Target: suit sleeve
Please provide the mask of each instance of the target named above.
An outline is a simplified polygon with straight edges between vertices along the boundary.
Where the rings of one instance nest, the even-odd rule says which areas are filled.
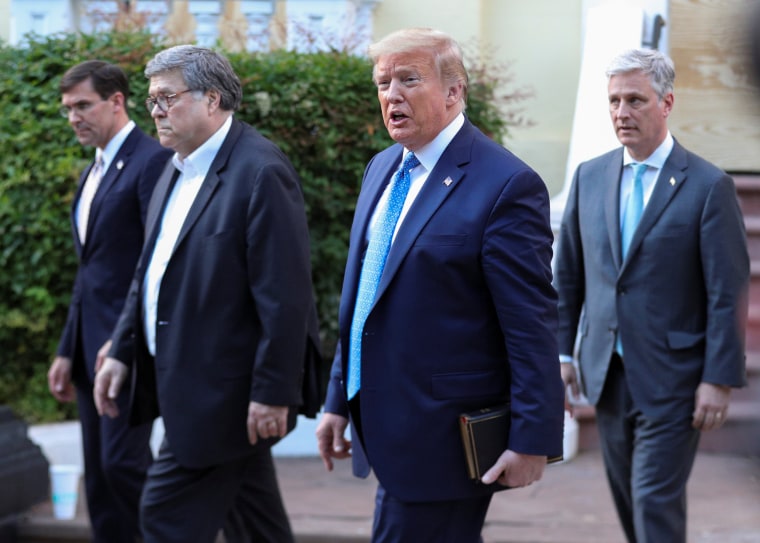
[[[579,224],[578,209],[578,192],[579,166],[574,175],[564,211],[557,243],[557,252],[555,260],[555,285],[559,295],[559,327],[558,331],[559,353],[563,355],[572,355],[585,293],[585,281],[583,255]]]
[[[707,295],[707,319],[705,363],[702,382],[734,386],[746,385],[744,359],[745,324],[748,309],[749,263],[744,225],[732,179],[726,174],[713,186],[707,198],[700,227],[700,248],[705,287]]]
[[[313,302],[311,275],[309,238],[304,203],[298,176],[285,158],[278,155],[257,171],[248,211],[248,224],[246,232],[249,283],[261,329],[261,335],[254,361],[250,400],[269,405],[300,405],[302,401],[302,383],[308,321]]]
[[[486,230],[482,254],[484,271],[503,333],[510,367],[512,420],[510,435],[510,448],[518,453],[555,456],[562,454],[563,403],[564,393],[559,368],[557,342],[557,295],[551,283],[552,235],[549,217],[549,199],[544,183],[534,172],[524,169],[515,174],[507,183],[493,210]]]

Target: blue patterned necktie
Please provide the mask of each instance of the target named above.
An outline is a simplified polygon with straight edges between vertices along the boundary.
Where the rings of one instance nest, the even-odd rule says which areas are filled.
[[[389,190],[389,196],[384,209],[379,210],[375,223],[372,228],[360,276],[350,335],[350,350],[348,362],[347,392],[350,401],[360,389],[361,364],[361,347],[364,324],[374,301],[390,247],[393,235],[410,187],[410,171],[421,163],[412,152],[408,152],[399,171],[395,175]]]
[[[647,168],[647,165],[642,163],[632,163],[634,178],[633,176],[632,188],[623,215],[621,231],[622,249],[622,256],[625,260],[631,240],[642,215],[643,209],[643,188],[642,181],[643,175]]]

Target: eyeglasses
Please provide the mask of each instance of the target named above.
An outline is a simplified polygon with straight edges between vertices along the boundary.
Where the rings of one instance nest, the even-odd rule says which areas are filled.
[[[73,112],[78,115],[81,116],[85,114],[95,106],[96,104],[107,100],[107,99],[96,102],[82,101],[76,103],[71,106],[64,106],[60,107],[59,112],[61,116],[65,118],[69,118],[70,114]]]
[[[170,108],[175,104],[179,96],[188,92],[192,92],[193,89],[187,89],[182,91],[167,95],[161,94],[155,97],[148,97],[145,101],[145,106],[148,112],[152,114],[155,107],[157,106],[162,112],[167,113]]]

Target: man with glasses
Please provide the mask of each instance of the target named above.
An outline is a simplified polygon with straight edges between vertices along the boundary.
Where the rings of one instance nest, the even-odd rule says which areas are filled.
[[[250,126],[233,117],[242,100],[241,83],[226,58],[206,48],[184,45],[162,51],[149,62],[144,73],[150,80],[148,105],[162,144],[174,150],[173,164],[158,181],[147,217],[148,237],[122,317],[114,332],[112,346],[96,380],[95,401],[101,414],[116,416],[122,409],[114,400],[129,378],[135,384],[132,415],[152,417],[160,410],[167,433],[149,473],[140,505],[144,543],[212,543],[222,527],[227,542],[292,543],[293,537],[279,491],[270,447],[293,427],[300,406],[306,402],[302,396],[304,362],[319,346],[316,311],[312,292],[309,237],[300,180],[289,160],[279,149]]]
[[[109,419],[99,418],[93,399],[93,387],[98,350],[108,339],[121,311],[143,242],[144,222],[149,200],[156,182],[170,156],[170,151],[142,132],[130,119],[127,109],[129,86],[126,75],[119,67],[99,60],[82,62],[68,70],[61,79],[62,113],[68,120],[81,145],[95,147],[95,159],[82,174],[72,207],[72,232],[79,263],[67,320],[57,352],[48,374],[49,388],[54,397],[62,402],[77,401],[83,441],[86,495],[94,543],[133,543],[139,537],[138,504],[147,469],[152,459],[149,444],[151,424],[130,427],[125,416]],[[126,391],[114,399],[121,406],[127,407],[128,395]]]

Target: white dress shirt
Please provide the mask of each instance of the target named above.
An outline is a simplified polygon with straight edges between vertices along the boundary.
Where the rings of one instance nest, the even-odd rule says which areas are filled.
[[[231,127],[232,117],[230,116],[217,132],[210,137],[206,142],[183,160],[175,153],[173,160],[174,165],[180,173],[166,205],[154,249],[144,277],[143,292],[143,320],[146,343],[150,353],[155,357],[156,347],[157,306],[161,282],[171,257],[182,227],[193,203],[198,194],[210,167]]]
[[[430,173],[434,168],[443,153],[464,124],[464,116],[461,112],[451,123],[438,134],[436,138],[414,153],[421,164],[410,171],[410,188],[400,215],[395,227],[392,243],[409,210],[419,194]],[[367,233],[368,239],[376,221],[378,210],[383,209],[389,196],[390,183],[389,182],[373,213]],[[398,169],[400,169],[407,152],[405,148]]]

